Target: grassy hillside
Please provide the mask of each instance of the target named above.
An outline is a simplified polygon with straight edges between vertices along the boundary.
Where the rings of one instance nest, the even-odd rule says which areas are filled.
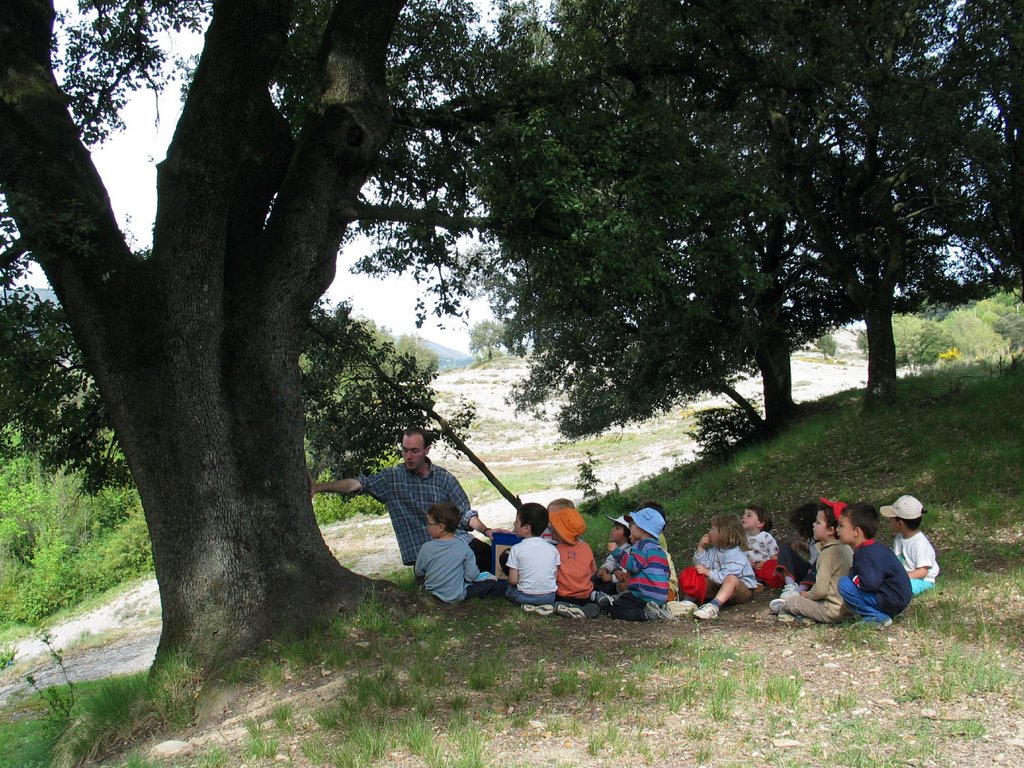
[[[892,629],[881,631],[855,625],[801,628],[778,624],[767,615],[767,593],[705,625],[686,620],[655,624],[537,618],[500,601],[441,608],[429,600],[418,601],[411,615],[396,619],[386,605],[369,604],[315,638],[276,646],[228,674],[230,713],[196,728],[164,727],[160,735],[188,740],[191,751],[164,763],[148,755],[148,745],[108,758],[110,766],[393,766],[419,767],[689,765],[730,766],[983,766],[1024,763],[1024,650],[1024,585],[1022,497],[1024,490],[1024,376],[949,372],[901,381],[897,405],[865,410],[856,391],[814,405],[792,430],[719,466],[684,466],[601,501],[586,538],[602,550],[608,524],[602,513],[619,514],[640,498],[659,498],[669,510],[669,545],[683,565],[711,515],[760,502],[777,514],[779,536],[786,536],[785,511],[817,496],[888,504],[903,492],[917,495],[929,510],[923,528],[936,546],[943,570],[937,589],[918,597]],[[63,744],[99,745],[99,752],[138,740],[139,732],[166,718],[159,714],[167,695],[118,693],[145,685],[107,686],[80,698],[80,718]],[[1,713],[0,742],[15,745],[0,754],[0,766],[26,765],[46,746],[27,738],[41,710],[28,704]],[[407,569],[394,580],[412,593],[415,589]]]
[[[1019,506],[1024,493],[1024,375],[993,376],[963,372],[957,375],[932,375],[902,380],[896,404],[865,409],[859,390],[839,394],[811,405],[802,421],[774,440],[742,452],[726,465],[686,465],[633,487],[621,497],[603,500],[604,511],[624,509],[637,498],[654,498],[665,504],[670,521],[668,537],[674,551],[689,552],[712,514],[741,511],[745,503],[759,503],[774,513],[779,535],[788,533],[787,512],[801,503],[823,496],[846,501],[868,501],[879,507],[908,492],[922,500],[927,509],[924,528],[943,555],[942,565],[947,576],[965,577],[979,569],[1001,571],[1015,564],[1019,568],[1024,525]]]

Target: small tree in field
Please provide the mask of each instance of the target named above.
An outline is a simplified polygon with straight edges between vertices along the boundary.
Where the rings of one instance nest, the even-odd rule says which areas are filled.
[[[818,352],[825,358],[831,358],[836,355],[838,347],[834,335],[830,334],[824,334],[815,341],[814,348]]]
[[[498,321],[486,320],[471,326],[470,331],[470,352],[479,360],[491,361],[495,356],[504,354],[505,347],[504,340],[504,324]]]

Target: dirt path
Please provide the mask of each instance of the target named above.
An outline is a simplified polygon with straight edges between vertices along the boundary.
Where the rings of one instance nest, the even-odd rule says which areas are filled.
[[[151,665],[160,635],[160,609],[156,580],[149,579],[109,603],[50,628],[50,645],[62,655],[69,680],[83,681],[144,670]],[[493,371],[459,370],[438,378],[438,389],[450,402],[461,396],[476,403],[478,417],[506,426],[472,438],[472,447],[483,455],[498,453],[508,456],[556,443],[558,434],[550,422],[514,415],[507,402],[512,382],[522,379],[526,366],[511,366]],[[389,519],[385,518],[358,518],[324,527],[324,539],[339,559],[358,573],[377,577],[402,568]],[[640,478],[660,472],[692,457],[695,447],[682,429],[644,444],[641,454],[598,456],[602,489],[631,486]],[[840,390],[865,386],[866,370],[863,360],[838,364],[793,360],[794,397],[798,402],[811,401]],[[0,707],[30,691],[24,677],[31,673],[41,686],[63,682],[63,675],[51,660],[46,646],[34,637],[16,644],[14,665],[0,673]],[[524,501],[546,502],[561,495],[579,501],[580,495],[573,485],[577,471],[575,462],[565,462],[552,454],[550,464],[565,463],[564,471],[544,487],[520,495]],[[475,507],[490,527],[511,528],[515,510],[502,499]],[[437,462],[453,469],[457,476],[469,466],[453,456],[441,456]],[[756,396],[759,381],[747,380],[737,387],[746,396]],[[709,400],[689,406],[694,410],[721,402]],[[642,435],[651,425],[638,425],[633,430]]]

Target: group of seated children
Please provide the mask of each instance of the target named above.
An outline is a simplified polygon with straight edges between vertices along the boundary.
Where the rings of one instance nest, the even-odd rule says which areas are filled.
[[[934,549],[919,528],[925,510],[914,496],[902,496],[880,513],[889,519],[895,536],[892,550],[875,540],[881,517],[870,503],[845,504],[824,499],[798,508],[789,517],[802,539],[780,547],[770,532],[773,522],[761,507],[748,506],[741,517],[731,514],[717,515],[694,549],[693,564],[677,576],[664,542],[665,511],[654,502],[645,502],[632,514],[613,519],[607,556],[598,567],[590,546],[581,539],[587,525],[570,500],[558,499],[546,507],[535,503],[524,504],[515,518],[514,533],[521,540],[509,549],[503,564],[508,580],[480,573],[470,548],[454,535],[460,518],[453,504],[434,504],[426,514],[431,539],[421,549],[414,569],[425,589],[447,604],[474,597],[504,597],[539,615],[557,614],[574,619],[596,618],[603,612],[612,618],[633,621],[667,620],[687,613],[702,621],[716,618],[724,605],[748,603],[760,587],[782,588],[782,596],[771,601],[769,611],[785,623],[836,623],[854,615],[869,623],[886,625],[909,604],[911,597],[931,588],[939,571]]]
[[[909,605],[912,597],[933,587],[939,570],[934,548],[920,529],[924,507],[914,496],[903,495],[892,504],[881,508],[881,516],[888,518],[895,536],[892,549],[875,540],[880,524],[880,513],[870,504],[862,502],[847,505],[822,498],[815,509],[810,541],[807,545],[808,559],[804,560],[792,545],[780,549],[780,570],[786,582],[781,597],[770,602],[769,610],[782,621],[836,623],[852,616],[868,623],[886,626]],[[791,519],[798,528],[806,518],[806,508],[798,508]]]

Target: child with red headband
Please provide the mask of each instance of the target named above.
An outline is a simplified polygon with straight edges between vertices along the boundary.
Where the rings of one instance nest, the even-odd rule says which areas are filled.
[[[850,546],[838,540],[839,517],[834,506],[821,504],[813,524],[813,535],[818,551],[814,583],[806,592],[792,591],[778,599],[772,600],[769,606],[770,613],[777,615],[779,621],[801,623],[808,620],[820,623],[837,623],[846,616],[843,600],[838,590],[839,580],[848,573],[852,564],[853,552]]]
[[[819,501],[801,505],[790,513],[790,522],[796,528],[801,540],[781,546],[778,557],[777,575],[784,580],[781,598],[793,592],[805,592],[815,583],[815,570],[818,553],[817,543],[814,539],[813,525],[820,510],[830,510],[837,519],[846,503],[839,501],[833,501],[821,496]]]

